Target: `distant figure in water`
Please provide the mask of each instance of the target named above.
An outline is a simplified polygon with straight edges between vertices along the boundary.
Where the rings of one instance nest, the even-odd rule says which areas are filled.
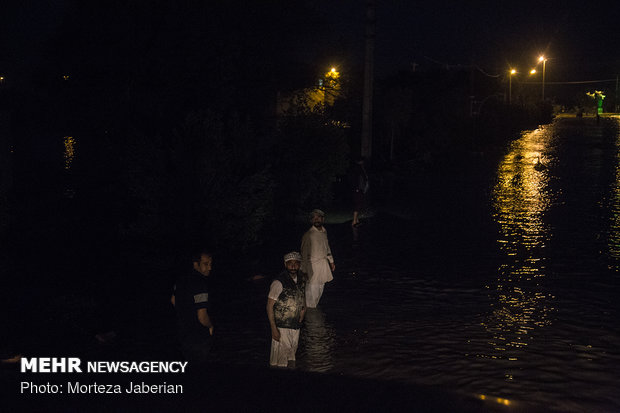
[[[323,225],[325,217],[325,213],[318,209],[314,209],[310,215],[311,228],[303,235],[301,245],[301,252],[302,258],[301,269],[308,277],[308,281],[306,285],[306,306],[309,308],[316,308],[323,292],[325,283],[333,280],[332,273],[335,269],[334,259],[332,255],[327,236],[327,232]]]
[[[360,225],[359,214],[365,204],[365,200],[369,187],[369,179],[364,166],[364,162],[363,158],[359,158],[351,170],[349,178],[352,192],[353,215],[352,226],[356,227]]]
[[[299,271],[302,257],[299,252],[294,251],[284,255],[284,262],[285,270],[278,275],[272,282],[269,291],[266,309],[271,330],[271,339],[270,365],[276,367],[295,367],[295,356],[298,346],[301,326],[306,312],[305,303],[305,289],[306,275]]]
[[[541,171],[546,169],[547,168],[545,164],[541,162],[540,157],[540,155],[538,155],[537,160],[534,166],[534,169],[538,171]]]
[[[214,333],[214,327],[209,314],[209,287],[208,278],[211,272],[213,259],[210,250],[204,249],[196,253],[192,258],[192,267],[177,279],[171,301],[176,310],[178,333],[182,351],[187,360],[191,362],[203,362],[209,360],[212,346],[212,337]]]

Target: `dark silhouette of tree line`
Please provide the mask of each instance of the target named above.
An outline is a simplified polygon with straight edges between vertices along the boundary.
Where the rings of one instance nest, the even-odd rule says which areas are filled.
[[[15,136],[19,136],[18,157],[41,144],[41,139],[57,140],[66,135],[77,138],[76,157],[69,171],[52,162],[36,165],[44,174],[15,167],[17,193],[13,210],[34,200],[34,206],[16,214],[15,234],[25,240],[43,230],[26,225],[34,216],[52,224],[64,212],[66,221],[52,225],[55,229],[71,223],[81,239],[98,239],[110,246],[120,243],[139,244],[141,239],[179,247],[192,240],[201,240],[224,248],[249,246],[261,241],[261,231],[274,227],[279,219],[295,216],[304,209],[328,205],[335,200],[334,184],[344,173],[358,145],[361,84],[361,71],[343,70],[343,93],[333,106],[302,107],[276,117],[277,92],[313,87],[316,76],[323,72],[308,62],[340,49],[338,44],[322,41],[331,37],[319,11],[308,3],[275,1],[266,3],[232,0],[228,2],[158,1],[146,2],[70,2],[62,25],[56,36],[50,39],[33,77],[32,89],[21,91],[22,103],[12,107]],[[533,117],[529,108],[504,105],[498,98],[489,100],[474,120],[469,103],[471,80],[469,71],[400,73],[377,82],[374,153],[376,161],[409,162],[438,156],[443,152],[494,143],[497,135],[522,129]],[[477,82],[478,94],[486,96],[497,92],[498,84]],[[49,158],[62,159],[60,145],[50,144]],[[67,184],[76,196],[66,199]],[[39,188],[57,194],[41,196]]]

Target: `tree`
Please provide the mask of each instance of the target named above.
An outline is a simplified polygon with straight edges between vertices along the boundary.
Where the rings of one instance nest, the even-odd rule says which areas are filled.
[[[339,123],[329,119],[320,105],[312,109],[305,107],[298,108],[281,119],[276,144],[276,155],[274,170],[278,184],[278,204],[293,214],[298,210],[330,205],[334,198],[333,185],[337,178],[345,173],[348,166],[349,151],[345,130]]]

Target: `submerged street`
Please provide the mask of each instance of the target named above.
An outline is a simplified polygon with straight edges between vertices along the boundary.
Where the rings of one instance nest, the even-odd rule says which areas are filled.
[[[471,184],[466,176],[433,183],[443,185],[440,194],[417,193],[410,205],[433,202],[404,220],[381,210],[354,233],[348,223],[327,225],[338,267],[334,282],[328,284],[320,308],[308,314],[297,363],[300,370],[434,386],[478,398],[501,399],[502,403],[570,411],[607,411],[620,408],[620,400],[616,391],[620,376],[618,313],[619,210],[620,206],[618,119],[609,118],[597,125],[594,119],[559,118],[552,124],[522,134],[506,151],[490,181]],[[229,331],[222,331],[226,359],[246,363],[265,364],[266,333],[261,327],[263,298],[254,294],[256,314],[248,318],[246,309],[237,309],[247,297],[229,302],[224,313],[233,314]]]
[[[483,408],[507,408],[567,411],[612,411],[620,408],[617,384],[620,380],[620,332],[618,324],[620,249],[620,139],[618,118],[563,118],[522,134],[496,159],[468,153],[451,165],[438,167],[417,185],[414,193],[379,201],[363,215],[361,227],[351,228],[349,210],[327,210],[327,229],[337,268],[317,309],[308,311],[297,355],[297,367],[289,380],[313,383],[315,391],[330,382],[361,394],[343,402],[335,392],[327,397],[351,408],[376,399],[368,389],[372,387],[398,407],[400,396],[426,407],[457,398],[485,403]],[[46,279],[38,278],[38,293],[13,309],[23,322],[14,324],[26,332],[24,355],[79,356],[86,360],[174,360],[180,357],[174,339],[174,315],[168,301],[171,286],[160,281],[173,278],[172,270],[149,263],[162,274],[154,276],[141,264],[145,274],[114,273],[98,296],[93,286],[106,284],[100,279],[88,278],[67,249],[48,270]],[[246,271],[252,256],[237,257],[238,269],[216,256],[214,267],[213,318],[216,328],[214,360],[221,368],[221,400],[230,401],[225,388],[247,373],[258,385],[244,390],[263,401],[249,400],[242,394],[235,401],[239,407],[253,402],[266,407],[269,395],[258,389],[287,378],[267,371],[270,337],[265,308],[272,267],[282,252],[297,247],[306,222],[284,228],[282,236],[268,240],[255,267],[261,270],[264,279]],[[35,330],[28,330],[28,320],[33,320],[34,302],[46,308],[46,322]],[[111,331],[111,345],[98,345],[93,336]],[[118,290],[110,302],[99,299]],[[310,407],[319,403],[305,394]],[[115,252],[105,249],[98,252],[101,257]],[[202,390],[192,396],[198,404]],[[385,393],[389,387],[398,393]]]
[[[0,64],[0,277],[4,294],[0,307],[0,389],[8,402],[24,403],[18,411],[91,411],[410,412],[620,412],[620,106],[618,60],[610,40],[617,31],[617,17],[607,9],[576,2],[490,2],[482,8],[466,2],[286,1],[60,2],[9,2],[2,10],[1,39],[6,39]],[[300,269],[309,274],[306,293],[292,280],[301,253]],[[149,370],[146,366],[176,366],[187,362],[182,371]],[[315,230],[309,233],[309,211],[315,211]],[[78,372],[78,365],[99,367]]]

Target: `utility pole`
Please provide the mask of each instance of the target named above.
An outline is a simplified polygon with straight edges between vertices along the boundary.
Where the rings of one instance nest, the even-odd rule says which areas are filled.
[[[616,75],[616,112],[614,113],[618,113],[618,75]]]
[[[474,64],[474,59],[473,55],[470,59],[470,117],[473,117],[475,114],[475,94],[474,89],[475,91],[474,84],[475,77]]]
[[[365,61],[364,80],[362,125],[361,148],[361,156],[369,160],[372,154],[372,106],[373,88],[374,54],[375,24],[375,0],[366,0],[366,7],[365,38]]]

